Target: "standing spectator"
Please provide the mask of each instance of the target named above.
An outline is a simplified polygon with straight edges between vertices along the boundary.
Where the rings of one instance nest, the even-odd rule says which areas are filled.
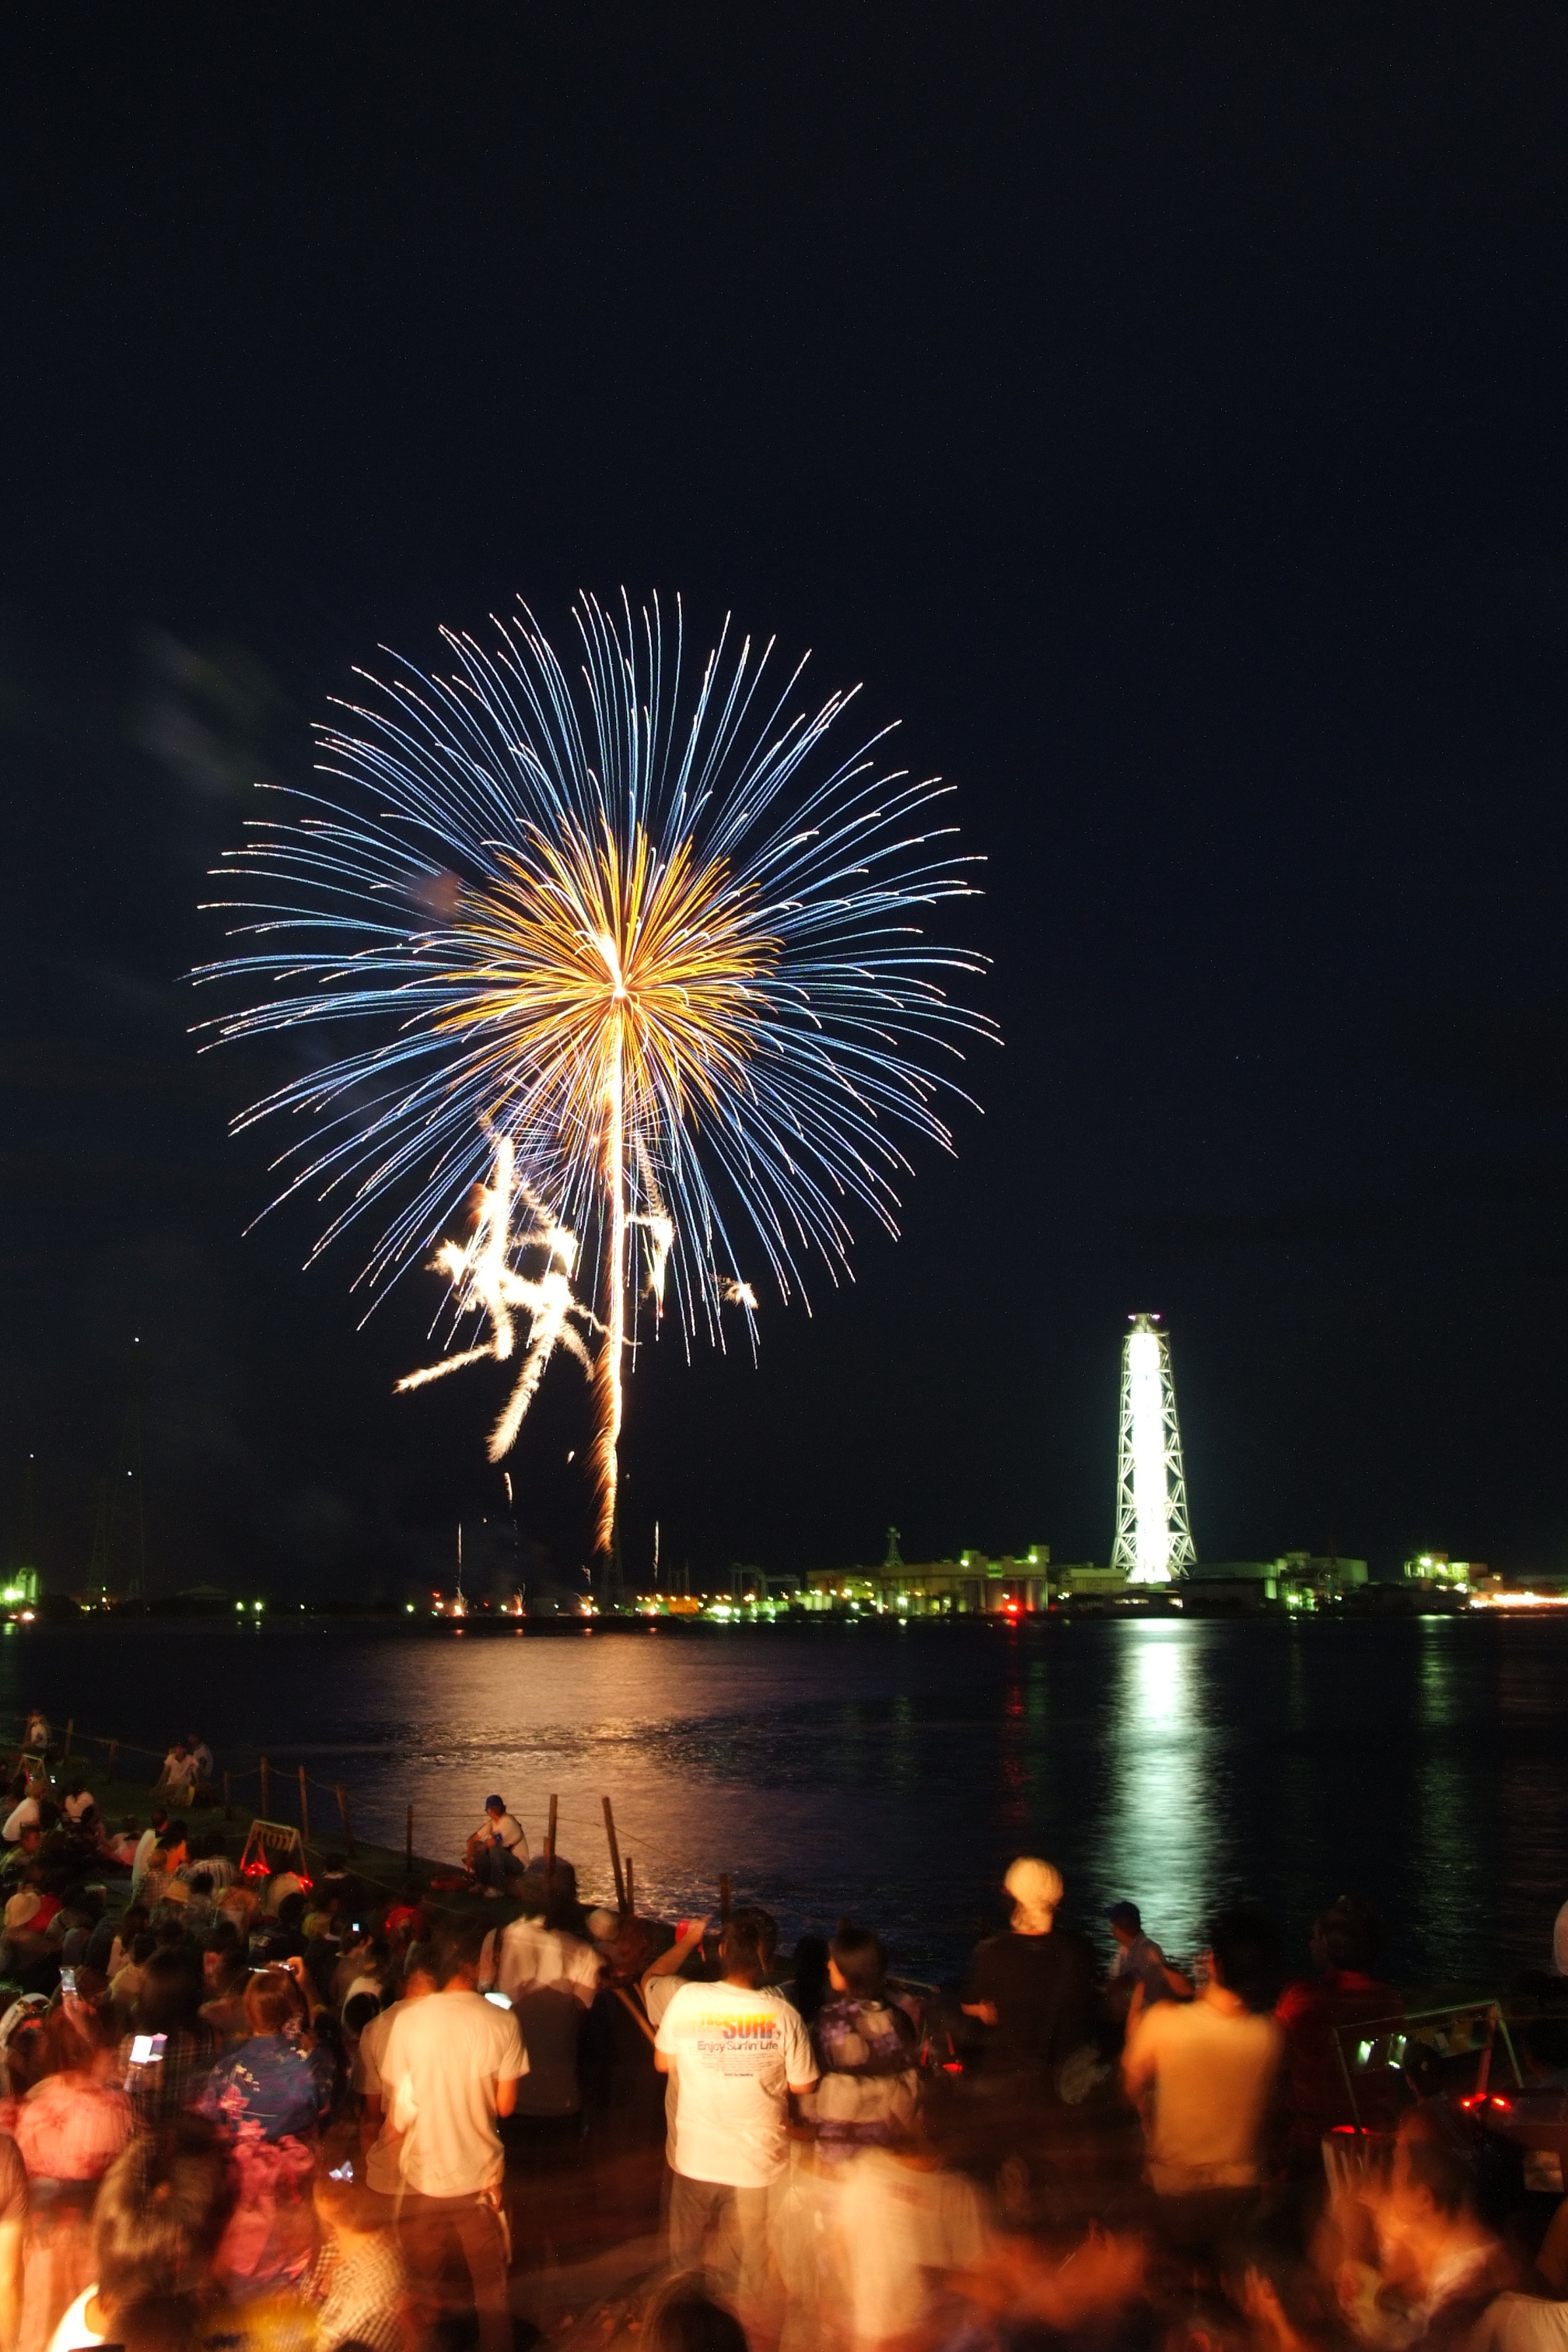
[[[362,2098],[361,2144],[365,2153],[365,2182],[369,2190],[384,2199],[395,2198],[400,2189],[399,2135],[386,2126],[382,2075],[387,2041],[404,2004],[424,1999],[440,1990],[436,1962],[427,1948],[412,1947],[406,1958],[398,2001],[372,2019],[362,2031],[355,2053],[353,2086]]]
[[[723,1931],[719,1952],[725,1975],[715,1984],[681,1983],[668,2002],[656,2038],[655,2066],[674,2078],[679,2096],[674,2132],[669,2221],[670,2258],[679,2268],[709,2267],[720,2287],[736,2294],[743,2326],[765,2320],[769,2294],[770,2205],[787,2174],[788,2094],[805,2096],[817,2078],[805,2026],[784,1996],[765,1987],[776,1947],[775,1923],[760,1909],[733,1912]]]
[[[504,2163],[496,2124],[514,2108],[517,2083],[529,2068],[515,2017],[485,2000],[476,1990],[480,1937],[476,1922],[443,1932],[437,1946],[441,1991],[397,2007],[380,2067],[391,2140],[395,2136],[403,2192],[402,2214],[408,2266],[426,2299],[440,2307],[445,2279],[458,2254],[465,2264],[479,2320],[480,2352],[510,2352],[511,2337],[507,2293],[507,2242],[500,2209]]]
[[[552,1890],[541,1916],[521,1916],[487,1943],[489,1947],[489,1967],[482,1972],[508,2000],[544,1985],[562,1984],[586,2008],[591,2008],[605,1966],[604,1957],[593,1945],[571,1931],[569,1921],[576,1916],[576,1902],[565,1890]]]
[[[1096,1969],[1091,1947],[1078,1931],[1056,1925],[1065,1888],[1059,1872],[1048,1862],[1024,1856],[1013,1862],[1003,1883],[1014,1904],[1010,1931],[982,1942],[973,1955],[962,2002],[966,2013],[980,2020],[986,2031],[981,2054],[981,2074],[994,2079],[1011,2078],[1020,2085],[1042,2084],[1054,2087],[1062,2064],[1089,2042],[1092,2027]]]
[[[1275,2010],[1287,2039],[1285,2100],[1290,2117],[1291,2148],[1315,2162],[1323,2135],[1338,2125],[1375,2124],[1387,2129],[1394,2120],[1394,2074],[1387,2065],[1366,2076],[1358,2091],[1357,2112],[1352,2110],[1340,2049],[1352,2029],[1367,2028],[1374,2042],[1403,2017],[1403,1996],[1372,1973],[1382,1942],[1382,1927],[1366,1905],[1354,1896],[1343,1896],[1314,1922],[1310,1947],[1317,1974],[1287,1986]]]
[[[806,2118],[816,2124],[820,2143],[847,2150],[871,2145],[888,2146],[906,2137],[914,2121],[918,2095],[917,2038],[911,2019],[885,1998],[887,1954],[879,1939],[869,1931],[843,1923],[828,1949],[829,1992],[810,2032],[818,2071],[817,2087],[802,2105]]]
[[[28,1713],[23,1746],[27,1749],[37,1754],[45,1753],[50,1744],[51,1731],[47,1718],[40,1709],[33,1708]]]
[[[1148,2172],[1172,2235],[1183,2242],[1212,2241],[1234,2231],[1255,2200],[1266,2117],[1281,2058],[1285,2035],[1269,2011],[1277,1991],[1278,1939],[1271,1922],[1254,1906],[1239,1906],[1219,1912],[1211,1922],[1206,1983],[1195,2001],[1159,2003],[1142,2016],[1122,2059],[1126,2089],[1144,2111]]]

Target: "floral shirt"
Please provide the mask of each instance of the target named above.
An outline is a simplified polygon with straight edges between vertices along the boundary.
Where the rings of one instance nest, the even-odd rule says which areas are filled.
[[[248,2125],[264,2141],[276,2141],[286,2136],[311,2134],[326,2117],[330,2106],[333,2076],[332,2053],[320,2043],[309,2053],[287,2032],[250,2037],[214,2068],[201,2103],[202,2112],[228,2126],[237,2136]]]
[[[889,2142],[906,2132],[913,2114],[917,2084],[915,2028],[907,2014],[894,2004],[845,1994],[827,2000],[812,2027],[812,2040],[820,2072],[816,2089],[804,2104],[822,2139],[865,2145]]]

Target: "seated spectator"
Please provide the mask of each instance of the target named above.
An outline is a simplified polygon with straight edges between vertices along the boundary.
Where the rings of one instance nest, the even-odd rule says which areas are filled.
[[[132,1903],[140,1899],[142,1882],[151,1864],[153,1853],[165,1843],[169,1817],[166,1808],[156,1804],[152,1811],[149,1825],[140,1835],[132,1860],[131,1895]]]
[[[1363,2038],[1356,2029],[1380,2027],[1386,2032],[1404,2014],[1402,1995],[1372,1973],[1383,1941],[1381,1925],[1364,1904],[1347,1895],[1318,1916],[1310,1943],[1317,1975],[1287,1986],[1275,2011],[1287,2038],[1285,2092],[1293,2148],[1314,2159],[1323,2135],[1337,2125],[1393,2126],[1396,2092],[1391,2068],[1360,2083],[1353,2112],[1342,2053],[1348,2042]]]
[[[1160,1947],[1143,1932],[1139,1906],[1125,1899],[1110,1906],[1105,1915],[1119,1949],[1107,1986],[1107,2000],[1112,2016],[1130,2030],[1142,2009],[1166,1998],[1191,2000],[1194,1989],[1188,1977],[1168,1964]]]
[[[303,1896],[305,1891],[303,1879],[294,1869],[287,1868],[272,1874],[268,1880],[263,1906],[264,1916],[270,1918],[278,1916],[283,1904],[295,1896]],[[301,1902],[299,1916],[302,1919],[304,1907]]]
[[[225,2161],[210,2133],[187,2118],[158,2142],[133,2141],[110,2168],[100,2188],[93,2216],[93,2279],[56,2327],[48,2352],[69,2352],[130,2337],[128,2321],[138,2307],[156,2296],[188,2297],[193,2306],[209,2286],[212,2263],[226,2224],[231,2198]]]
[[[483,1820],[467,1841],[465,1866],[490,1894],[505,1893],[528,1864],[529,1855],[526,1837],[520,1822],[507,1810],[504,1799],[497,1793],[486,1799]]]
[[[133,1867],[141,1834],[134,1815],[127,1815],[122,1818],[118,1831],[111,1832],[100,1828],[99,1850],[103,1860],[119,1867]]]
[[[174,1802],[188,1803],[194,1788],[194,1775],[190,1752],[184,1739],[176,1740],[164,1758],[158,1780],[154,1785],[154,1793],[164,1795]]]
[[[156,2132],[198,2104],[217,2053],[217,2036],[200,2012],[205,1989],[201,1954],[192,1945],[155,1948],[142,1966],[141,1982],[132,2019],[132,2032],[121,2042],[120,2060],[137,2131]]]
[[[0,1837],[6,1845],[15,1845],[19,1841],[23,1828],[27,1826],[41,1827],[41,1802],[36,1795],[25,1795],[9,1811],[0,1831]]]
[[[1283,2032],[1269,2012],[1277,1990],[1277,1937],[1271,1923],[1255,1906],[1238,1906],[1216,1914],[1211,1924],[1206,1984],[1193,2002],[1162,2001],[1142,2014],[1121,2063],[1125,2086],[1143,2110],[1149,2179],[1160,2201],[1167,2231],[1179,2240],[1218,2238],[1233,2232],[1255,2203],[1262,2155],[1264,2126],[1282,2053]]]
[[[283,1895],[274,1918],[263,1918],[250,1937],[250,1957],[253,1967],[261,1967],[303,1958],[306,1943],[303,1928],[306,1896],[297,1889]]]
[[[132,2130],[126,2094],[110,2079],[114,2059],[114,2033],[85,2003],[71,1997],[50,2011],[39,2029],[39,2073],[17,2105],[13,2133],[28,2174],[29,2222],[26,2255],[25,2328],[28,2344],[47,2344],[60,2318],[94,2276],[91,2213],[97,2184],[124,2147]]]
[[[250,2034],[220,2061],[209,2075],[200,2108],[229,2136],[237,2179],[237,2201],[216,2259],[216,2269],[232,2294],[247,2295],[303,2278],[314,2255],[314,2240],[309,2189],[314,2167],[314,2146],[330,2107],[333,2080],[333,2053],[310,2034],[306,1996],[288,1969],[273,1967],[253,1974],[242,1996]]]
[[[142,1927],[132,1939],[130,1951],[122,1959],[110,1984],[110,1999],[116,2019],[123,2032],[130,2026],[144,1978],[146,1968],[158,1948],[156,1937],[150,1927]]]
[[[236,1937],[216,1944],[212,1937],[204,1956],[204,1981],[209,1996],[201,2005],[200,2013],[226,2048],[246,2039],[251,2029],[243,1997],[252,1976],[247,1955]]]
[[[88,1964],[111,1981],[129,1957],[131,1944],[150,1922],[145,1906],[129,1903],[117,1918],[105,1910],[97,1924],[89,1943]]]
[[[249,2034],[240,2046],[214,2067],[201,2097],[201,2110],[234,2135],[274,2142],[289,2136],[313,2138],[326,2116],[331,2071],[311,2032],[307,2000],[294,1975],[287,1968],[268,1967],[250,1975],[242,2000]]]
[[[340,2147],[317,2165],[312,2200],[322,2242],[307,2288],[315,2308],[315,2352],[337,2352],[342,2346],[365,2347],[367,2352],[409,2352],[413,2338],[406,2273],[396,2231],[387,2225],[382,2200],[364,2181],[363,2156]]]

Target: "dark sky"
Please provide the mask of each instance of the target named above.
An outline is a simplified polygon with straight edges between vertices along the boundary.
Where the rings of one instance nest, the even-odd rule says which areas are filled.
[[[917,766],[952,777],[989,894],[966,919],[1005,1046],[979,1055],[955,1163],[921,1151],[900,1244],[864,1233],[854,1286],[763,1316],[763,1360],[645,1357],[628,1408],[626,1549],[637,1569],[658,1514],[667,1559],[793,1567],[871,1557],[896,1519],[910,1558],[1047,1541],[1060,1559],[1107,1555],[1119,1349],[1130,1309],[1163,1309],[1173,1333],[1196,1542],[1213,1559],[1336,1543],[1387,1572],[1415,1544],[1514,1566],[1567,1566],[1568,814],[1564,806],[1564,17],[1545,6],[831,5],[142,8],[11,12],[0,57],[1,734],[5,813],[4,1531],[16,1542],[22,1458],[37,1454],[37,1546],[51,1582],[86,1580],[97,1479],[115,1470],[132,1334],[141,1335],[149,1555],[158,1579],[297,1591],[400,1589],[500,1497],[481,1449],[492,1393],[463,1383],[395,1401],[432,1305],[416,1285],[359,1332],[351,1245],[304,1276],[305,1210],[241,1235],[269,1193],[264,1147],[225,1125],[281,1066],[262,1051],[195,1057],[184,971],[217,949],[204,874],[240,829],[253,778],[306,774],[309,723],[380,641],[431,660],[437,624],[478,625],[520,592],[561,631],[576,589],[659,591],[815,652],[821,685],[860,680]],[[569,1570],[584,1552],[581,1378],[563,1363],[515,1460],[531,1559]]]

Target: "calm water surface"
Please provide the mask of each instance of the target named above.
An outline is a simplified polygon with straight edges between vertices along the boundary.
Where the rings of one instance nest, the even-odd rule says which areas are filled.
[[[612,1795],[623,1849],[636,1856],[640,1906],[674,1916],[711,1904],[718,1872],[777,1913],[788,1935],[850,1915],[879,1926],[909,1970],[941,1975],[1000,1916],[995,1882],[1014,1853],[1034,1850],[1060,1864],[1075,1914],[1092,1927],[1109,1900],[1131,1895],[1169,1950],[1191,1952],[1209,1906],[1245,1891],[1276,1909],[1300,1951],[1313,1908],[1352,1887],[1382,1906],[1394,1934],[1394,1971],[1409,1983],[1490,1985],[1545,1958],[1552,1915],[1568,1891],[1568,1769],[1563,1712],[1568,1625],[1433,1618],[1385,1622],[1145,1622],[763,1627],[537,1638],[275,1622],[262,1629],[159,1622],[16,1630],[0,1640],[0,1713],[40,1701],[53,1718],[153,1747],[194,1722],[237,1773],[265,1750],[275,1766],[347,1784],[363,1833],[398,1845],[410,1801],[422,1853],[458,1854],[490,1790],[503,1790],[538,1848],[550,1790],[560,1795],[560,1843],[591,1890],[607,1883],[600,1797]]]

